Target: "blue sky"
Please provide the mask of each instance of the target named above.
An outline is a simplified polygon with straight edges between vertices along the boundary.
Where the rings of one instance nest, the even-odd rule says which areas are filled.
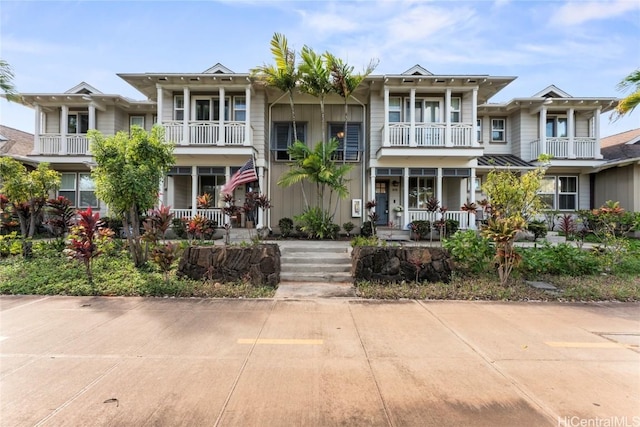
[[[580,1],[531,1],[507,0],[463,2],[372,0],[348,1],[132,1],[128,2],[106,1],[2,1],[0,5],[0,57],[10,63],[16,75],[14,82],[20,92],[63,92],[84,80],[104,93],[119,94],[136,99],[145,98],[115,73],[168,72],[201,72],[218,62],[237,72],[247,72],[251,68],[271,61],[269,42],[274,32],[285,33],[292,47],[299,50],[306,44],[317,51],[330,51],[361,70],[374,57],[381,61],[374,74],[398,74],[418,63],[435,74],[484,74],[519,77],[490,101],[497,102],[533,95],[552,83],[573,96],[625,96],[615,88],[621,79],[640,66],[640,0]],[[0,99],[0,123],[32,133],[34,126],[33,110]],[[602,136],[640,127],[640,110],[613,124],[603,115]]]

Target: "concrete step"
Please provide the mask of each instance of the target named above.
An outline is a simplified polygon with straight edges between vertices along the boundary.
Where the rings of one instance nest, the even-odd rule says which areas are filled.
[[[282,271],[280,277],[281,282],[324,282],[345,283],[349,283],[353,282],[350,272],[305,272],[305,273],[286,271],[288,272]]]
[[[351,272],[351,263],[345,264],[346,263],[338,264],[329,264],[307,263],[297,263],[293,264],[287,263],[281,263],[281,271],[287,272],[291,272],[307,274],[307,273],[312,272],[334,273],[335,272]]]
[[[281,263],[284,264],[313,263],[332,264],[351,264],[351,258],[349,255],[345,256],[344,254],[338,255],[324,254],[304,253],[290,254],[281,254]]]

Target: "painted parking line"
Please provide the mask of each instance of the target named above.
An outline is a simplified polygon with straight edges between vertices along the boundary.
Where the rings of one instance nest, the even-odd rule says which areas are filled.
[[[323,340],[319,339],[265,339],[238,339],[237,344],[250,344],[283,345],[323,345]]]
[[[549,342],[544,343],[551,347],[576,348],[600,348],[604,349],[609,348],[630,348],[633,346],[624,344],[611,342]]]

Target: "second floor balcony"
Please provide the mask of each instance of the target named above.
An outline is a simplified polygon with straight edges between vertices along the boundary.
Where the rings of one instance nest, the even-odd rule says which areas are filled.
[[[247,146],[251,145],[251,130],[245,121],[224,121],[226,122],[213,121],[172,121],[163,123],[165,131],[165,139],[179,145],[191,145],[198,146],[207,145],[230,146]]]
[[[60,155],[83,156],[90,156],[89,141],[86,134],[60,135],[62,134],[41,134],[36,136],[33,154],[40,155]]]
[[[472,125],[461,123],[451,123],[449,127],[444,123],[417,123],[413,126],[409,123],[390,123],[388,129],[388,144],[384,146],[397,147],[472,147]]]
[[[594,137],[547,137],[542,140],[535,140],[530,142],[530,150],[531,156],[530,161],[534,161],[538,158],[540,154],[548,154],[554,159],[568,160],[573,159],[592,160],[601,159],[598,139]]]

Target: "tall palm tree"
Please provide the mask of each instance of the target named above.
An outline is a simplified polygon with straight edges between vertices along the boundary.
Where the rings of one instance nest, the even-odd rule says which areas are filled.
[[[14,75],[13,71],[10,65],[4,60],[0,59],[0,90],[8,101],[18,101],[20,98],[17,92],[13,83]]]
[[[294,141],[297,141],[297,134],[294,99],[294,91],[298,83],[299,75],[296,65],[296,55],[295,51],[289,48],[287,39],[282,33],[274,33],[270,45],[275,64],[265,64],[251,70],[251,74],[262,80],[269,86],[275,87],[288,95],[291,109]]]
[[[630,89],[635,89],[635,91],[624,98],[619,102],[611,116],[612,120],[616,120],[632,112],[640,103],[640,69],[636,69],[621,81],[617,86],[618,90],[622,91],[626,91]]]
[[[301,62],[299,66],[301,89],[304,92],[316,97],[320,100],[321,118],[321,133],[322,137],[321,141],[323,145],[326,141],[325,116],[325,97],[333,91],[333,87],[331,83],[331,75],[327,59],[329,54],[320,55],[306,45],[301,49]]]

